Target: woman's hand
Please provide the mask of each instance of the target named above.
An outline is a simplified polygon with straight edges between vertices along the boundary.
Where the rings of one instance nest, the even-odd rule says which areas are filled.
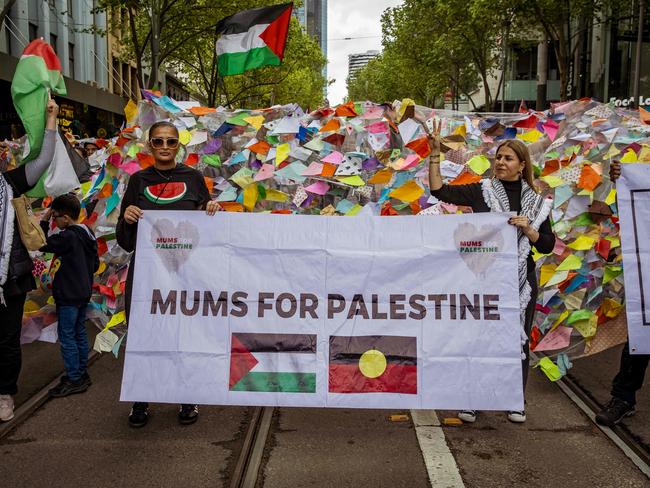
[[[59,111],[59,107],[57,103],[52,99],[49,99],[46,107],[47,117],[56,119],[58,116]]]
[[[508,223],[522,230],[524,233],[530,228],[529,221],[528,217],[523,215],[516,215],[518,216],[514,216],[509,219]]]
[[[133,224],[137,223],[139,219],[143,217],[143,211],[138,207],[134,205],[130,205],[124,212],[124,217],[125,221],[129,224]]]
[[[533,243],[537,242],[540,236],[539,232],[530,226],[530,222],[527,216],[522,215],[518,215],[510,218],[508,223],[516,227],[521,230],[524,235]]]
[[[46,210],[46,212],[42,215],[41,220],[43,221],[47,221],[49,222],[52,216],[52,209],[51,207]]]
[[[429,146],[431,150],[431,156],[435,157],[440,155],[441,147],[440,138],[442,123],[442,121],[436,121],[434,118],[433,125],[433,132],[428,132],[428,140]],[[426,128],[426,124],[424,124],[425,130]]]
[[[223,209],[219,203],[215,200],[214,200],[207,202],[206,209],[206,213],[211,216],[215,215],[217,211],[222,211]]]
[[[49,99],[47,104],[46,111],[46,129],[51,130],[56,130],[57,126],[57,119],[59,111],[59,107],[53,99]]]
[[[610,163],[609,176],[611,181],[613,182],[617,180],[621,175],[621,165],[620,161],[613,161]]]

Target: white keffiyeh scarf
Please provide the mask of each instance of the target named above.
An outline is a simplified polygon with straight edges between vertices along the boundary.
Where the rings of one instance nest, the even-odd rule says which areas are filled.
[[[7,280],[9,268],[9,263],[14,231],[14,223],[15,213],[11,201],[13,197],[12,189],[3,175],[0,174],[0,303],[4,305],[5,303],[3,288]]]
[[[537,231],[548,216],[553,204],[552,199],[548,199],[537,193],[522,178],[521,183],[521,209],[519,214],[528,217],[531,227]],[[520,317],[523,344],[528,340],[524,328],[527,305],[531,299],[531,287],[527,280],[527,259],[530,253],[531,247],[530,241],[519,228],[517,232],[518,240],[518,271],[519,283]],[[510,212],[510,207],[508,197],[505,189],[499,178],[485,179],[481,182],[484,201],[492,212]]]

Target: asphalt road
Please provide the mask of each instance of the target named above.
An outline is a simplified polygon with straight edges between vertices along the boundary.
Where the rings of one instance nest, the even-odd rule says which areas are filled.
[[[87,393],[50,401],[0,443],[0,478],[2,487],[106,487],[229,486],[251,410],[243,407],[202,407],[199,421],[191,426],[180,426],[176,420],[177,406],[153,404],[151,421],[144,429],[129,429],[126,419],[131,405],[118,402],[123,362],[106,354],[89,368],[94,384]],[[475,424],[441,428],[445,438],[435,449],[450,450],[465,487],[525,486],[530,487],[650,487],[650,480],[555,386],[536,370],[531,372],[527,398],[528,421],[522,425],[510,424],[501,412],[482,413]],[[429,478],[424,462],[432,453],[420,447],[411,421],[390,421],[390,414],[410,414],[406,411],[280,408],[275,413],[258,482],[258,487],[411,487],[444,486]],[[573,374],[593,382],[595,395],[607,396],[617,350],[577,362]],[[648,428],[647,390],[639,401],[639,413],[628,422],[643,437]],[[437,412],[440,418],[454,416],[456,412]],[[44,346],[58,353],[54,344]]]

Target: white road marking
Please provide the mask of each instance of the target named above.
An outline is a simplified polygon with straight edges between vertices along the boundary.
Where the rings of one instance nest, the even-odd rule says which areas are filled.
[[[416,431],[417,437],[427,470],[431,486],[437,488],[464,488],[464,483],[461,477],[455,460],[447,445],[441,425],[434,410],[411,410],[411,414]]]

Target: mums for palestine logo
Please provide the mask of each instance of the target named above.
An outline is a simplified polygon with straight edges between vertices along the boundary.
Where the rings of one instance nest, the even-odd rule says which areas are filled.
[[[200,240],[198,228],[193,224],[187,221],[181,221],[175,224],[168,219],[160,219],[155,221],[152,227],[150,238],[155,250],[165,268],[170,272],[178,272],[198,245]]]
[[[496,259],[496,255],[503,247],[503,237],[500,230],[496,227],[491,225],[484,225],[478,228],[473,224],[469,223],[462,223],[454,232],[454,239],[457,250],[462,260],[473,273],[478,277],[483,275],[494,263]]]

